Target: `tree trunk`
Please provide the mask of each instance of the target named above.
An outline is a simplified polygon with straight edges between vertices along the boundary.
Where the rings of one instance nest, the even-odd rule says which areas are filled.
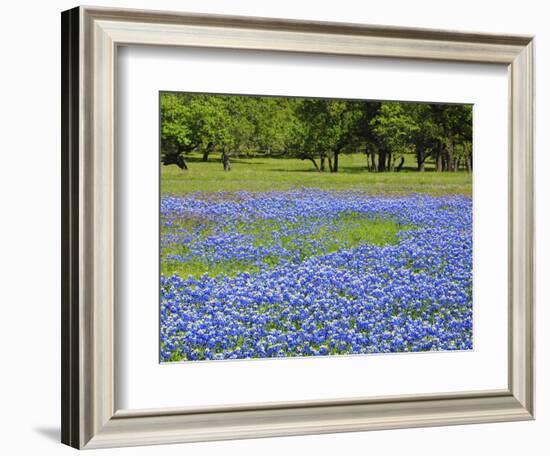
[[[387,156],[386,170],[391,170],[391,166],[392,156],[393,155],[390,151],[389,153],[388,151]]]
[[[225,150],[223,152],[222,150],[222,155],[221,159],[223,166],[224,171],[229,171],[231,170],[231,166],[229,156]]]
[[[329,170],[332,174],[333,170],[333,162],[331,157],[330,156],[328,157],[327,158]]]
[[[438,172],[442,172],[443,170],[443,165],[442,148],[440,148],[437,150],[436,157],[436,169]]]
[[[446,170],[449,171],[454,171],[454,145],[452,141],[452,137],[450,133],[448,134],[447,149],[447,166]]]
[[[338,166],[339,152],[340,154],[339,150],[336,150],[334,153],[333,161],[332,172],[338,172]]]
[[[472,171],[472,157],[471,146],[472,145],[467,142],[463,142],[464,160],[464,164],[465,170],[469,173],[473,172]]]
[[[205,162],[209,161],[208,160],[209,154],[212,152],[213,148],[213,144],[211,143],[209,143],[205,149],[203,153],[202,161]]]
[[[376,172],[376,164],[375,160],[376,156],[376,153],[374,148],[372,148],[370,153],[371,155],[371,170],[372,172]]]
[[[401,171],[402,167],[403,167],[404,163],[405,160],[403,156],[401,156],[400,159],[400,161],[396,168],[397,173],[398,172]]]
[[[378,172],[383,172],[385,171],[386,153],[384,150],[380,149],[379,148],[378,167]]]
[[[396,158],[397,158],[396,153],[393,153],[391,156],[390,172],[394,172],[396,167],[395,168]]]
[[[321,155],[320,160],[320,171],[325,171],[325,156],[323,155]]]
[[[299,158],[302,160],[310,160],[313,164],[316,170],[316,171],[320,172],[320,171],[319,167],[317,163],[313,157],[308,155],[303,155]]]
[[[425,162],[426,156],[425,151],[417,151],[416,155],[417,159],[417,170],[420,172],[425,172]]]
[[[170,155],[165,155],[163,159],[163,164],[166,165],[174,164],[178,166],[181,170],[185,170],[189,169],[182,155],[180,154],[168,154]]]
[[[183,156],[179,155],[177,160],[176,163],[178,167],[182,170],[188,170],[188,167],[183,157]]]

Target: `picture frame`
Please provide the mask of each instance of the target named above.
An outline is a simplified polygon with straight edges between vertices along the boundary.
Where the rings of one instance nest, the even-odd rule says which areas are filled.
[[[62,442],[78,449],[246,438],[522,420],[534,419],[534,70],[534,37],[512,36],[379,26],[89,7],[78,7],[62,13],[62,405]],[[457,393],[272,403],[266,404],[144,410],[117,410],[115,372],[115,219],[116,215],[114,159],[115,155],[115,83],[117,47],[124,45],[184,46],[339,55],[500,64],[508,67],[509,97],[509,210],[508,311],[508,385],[506,389]]]

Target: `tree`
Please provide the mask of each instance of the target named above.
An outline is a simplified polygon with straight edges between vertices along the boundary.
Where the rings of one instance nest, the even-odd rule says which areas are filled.
[[[190,125],[188,123],[188,113],[185,105],[181,103],[182,94],[162,93],[160,97],[160,121],[161,129],[160,133],[161,139],[161,158],[164,165],[175,164],[182,169],[188,169],[182,154],[185,147],[193,143],[192,132]]]
[[[207,160],[209,154],[219,140],[220,134],[220,125],[223,125],[226,114],[223,108],[223,100],[214,96],[176,93],[162,93],[160,101],[161,105],[161,156],[164,164],[176,164],[182,169],[187,169],[184,155],[197,150],[204,150],[203,160]]]
[[[435,139],[439,146],[435,153],[436,167],[437,171],[458,171],[461,154],[456,154],[458,145],[468,161],[466,168],[471,168],[472,115],[472,105],[467,105],[435,104],[431,106],[433,122],[439,126],[435,131]]]
[[[404,154],[414,152],[415,146],[413,141],[415,133],[420,129],[412,105],[405,103],[387,102],[383,102],[377,115],[371,121],[371,127],[378,140],[379,152],[379,158],[378,171],[390,170],[388,171],[400,170],[404,162]],[[400,159],[400,163],[396,169],[396,160],[399,155]]]
[[[182,94],[162,93],[161,98],[161,156],[164,164],[175,164],[184,169],[188,169],[184,156],[194,151],[202,151],[202,160],[207,161],[210,154],[218,149],[221,153],[224,170],[231,170],[229,158],[232,154],[249,146],[255,129],[251,122],[256,118],[254,110],[250,108],[257,101],[250,97],[218,96],[195,94]]]
[[[414,116],[419,127],[412,134],[412,141],[414,145],[414,151],[417,163],[417,170],[421,172],[425,172],[425,165],[428,158],[432,157],[436,157],[440,150],[441,146],[442,127],[438,122],[438,112],[433,108],[437,108],[437,105],[422,103],[410,104],[409,109]]]
[[[304,99],[297,108],[296,113],[301,123],[298,138],[298,147],[302,152],[302,158],[307,158],[313,162],[317,170],[321,171],[325,170],[325,161],[327,161],[330,172],[338,172],[339,166],[339,155],[345,151],[352,145],[355,128],[355,123],[360,116],[360,112],[355,109],[353,104],[345,100]],[[321,166],[317,166],[314,156],[319,156]]]
[[[354,108],[358,113],[354,126],[353,143],[354,150],[363,150],[367,158],[367,170],[371,172],[379,171],[376,162],[376,157],[380,154],[379,139],[373,130],[373,120],[380,112],[381,102],[376,102],[353,101]]]
[[[415,155],[417,163],[417,170],[423,172],[428,159],[434,159],[437,171],[456,171],[462,166],[470,172],[472,165],[472,107],[468,105],[434,104],[402,102],[383,102],[352,100],[192,94],[183,93],[162,93],[160,101],[161,115],[161,159],[164,164],[175,164],[185,171],[191,154],[202,154],[202,161],[208,161],[212,152],[220,155],[224,171],[231,170],[231,158],[244,154],[248,156],[294,157],[311,161],[316,170],[338,172],[340,154],[364,152],[367,158],[367,170],[373,172],[398,171],[402,169],[407,154]]]

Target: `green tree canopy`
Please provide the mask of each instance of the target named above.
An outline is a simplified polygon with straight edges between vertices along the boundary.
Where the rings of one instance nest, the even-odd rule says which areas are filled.
[[[341,153],[366,152],[368,164],[365,169],[380,172],[401,170],[406,154],[416,155],[418,171],[423,171],[427,159],[435,160],[437,171],[455,171],[462,164],[470,171],[472,164],[472,106],[466,105],[367,101],[355,100],[174,93],[160,93],[160,111],[161,159],[164,164],[175,164],[186,170],[188,155],[200,152],[205,162],[213,151],[220,154],[225,169],[230,170],[230,157],[237,155],[263,155],[309,159],[320,172],[326,170],[326,162],[331,172],[339,172],[338,158]]]

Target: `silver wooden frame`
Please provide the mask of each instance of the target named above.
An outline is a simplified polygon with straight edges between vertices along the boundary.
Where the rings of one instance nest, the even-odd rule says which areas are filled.
[[[81,7],[62,12],[62,442],[77,448],[88,448],[320,433],[534,419],[534,209],[533,154],[534,105],[533,36],[510,36],[348,24]],[[493,63],[507,65],[509,73],[509,268],[509,378],[507,390],[429,395],[349,399],[177,410],[115,410],[114,309],[115,301],[114,258],[114,146],[115,78],[117,46],[134,44],[208,47]]]

